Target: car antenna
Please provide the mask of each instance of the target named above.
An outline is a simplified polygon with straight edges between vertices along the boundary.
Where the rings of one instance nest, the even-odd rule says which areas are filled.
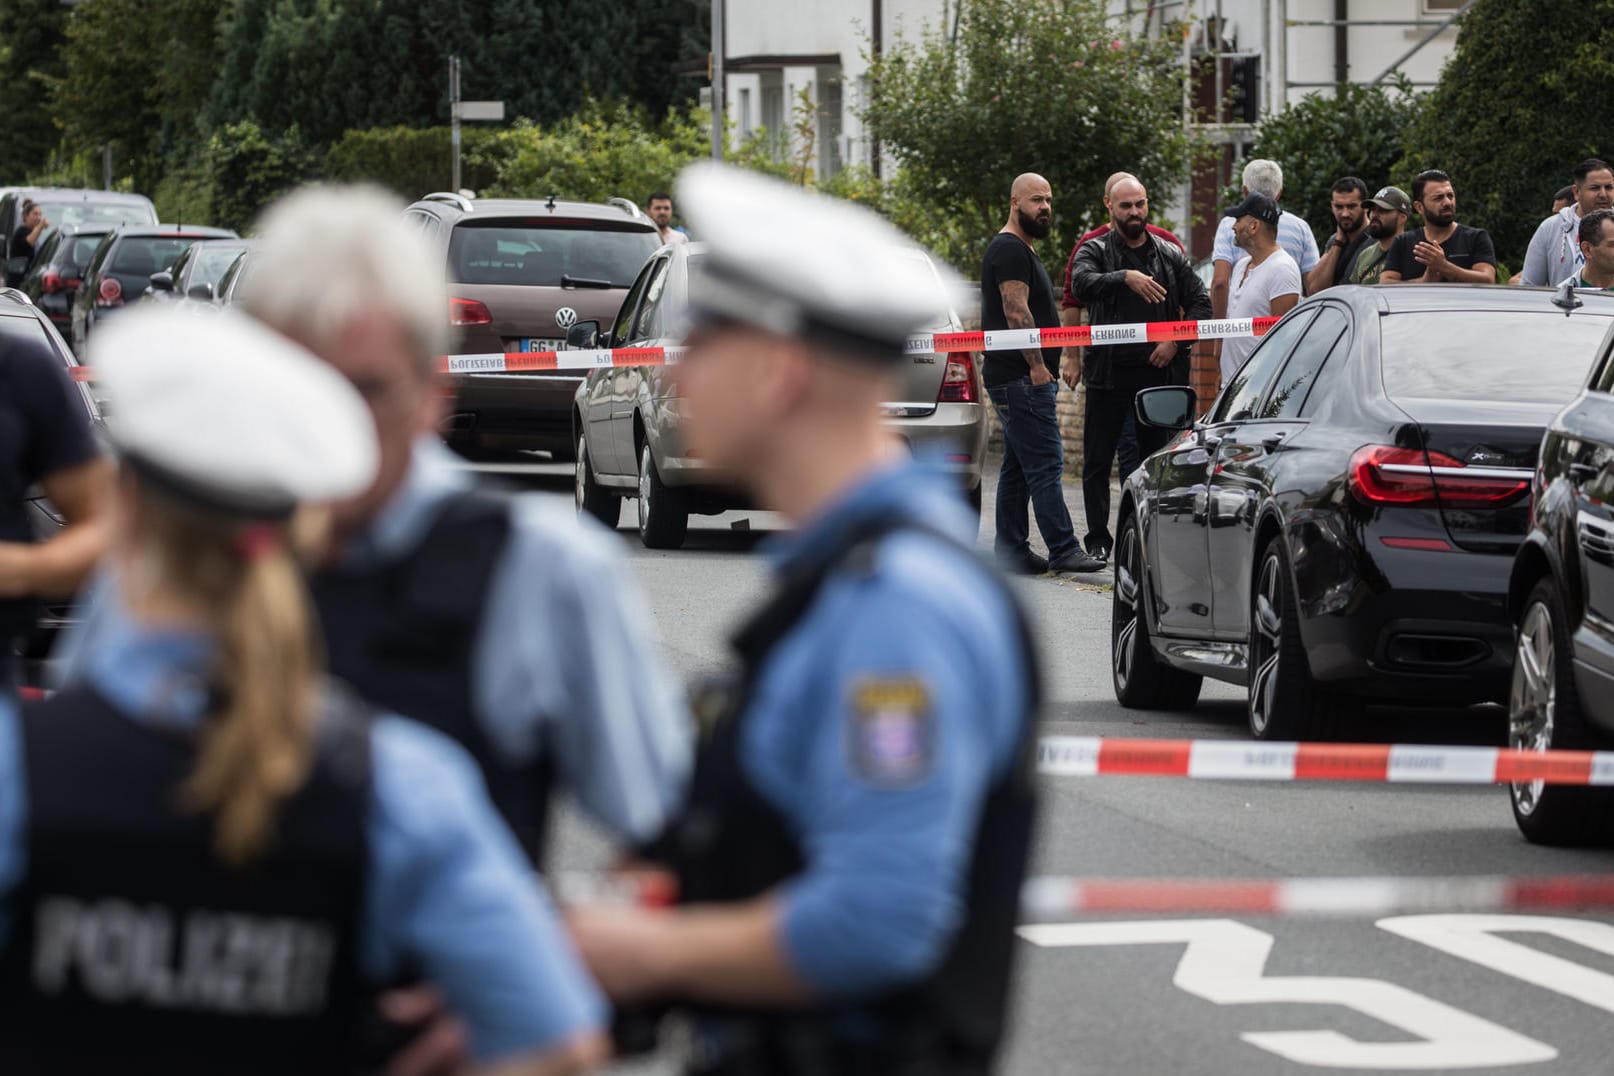
[[[548,198],[546,205],[546,209],[553,211],[556,207],[556,195],[552,193]]]
[[[1581,307],[1585,304],[1575,294],[1574,280],[1568,280],[1563,283],[1558,294],[1551,300],[1554,305],[1562,309],[1567,317],[1571,315],[1574,310]]]

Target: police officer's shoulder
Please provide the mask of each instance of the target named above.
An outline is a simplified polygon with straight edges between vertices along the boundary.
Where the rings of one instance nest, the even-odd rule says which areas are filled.
[[[894,532],[869,551],[861,565],[853,565],[846,582],[863,614],[912,623],[953,626],[968,638],[999,624],[1006,635],[1010,630],[1007,591],[986,562],[961,544],[926,530],[913,529]]]
[[[613,566],[623,559],[620,543],[613,532],[591,517],[577,512],[570,505],[538,494],[526,493],[510,498],[510,516],[513,539],[524,558],[564,568],[568,571],[586,572]]]
[[[422,723],[393,714],[378,715],[371,724],[372,766],[375,800],[394,824],[411,831],[432,828],[448,818],[462,816],[486,798],[485,783],[480,769],[468,751],[458,741]]]

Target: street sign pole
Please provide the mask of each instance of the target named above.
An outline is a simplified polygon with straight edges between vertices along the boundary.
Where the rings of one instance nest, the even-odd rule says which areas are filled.
[[[723,161],[725,141],[724,115],[725,110],[724,51],[724,16],[725,0],[711,0],[711,142],[712,156],[715,161]]]
[[[450,56],[451,143],[452,148],[451,189],[457,193],[461,187],[461,127],[460,104],[460,60],[458,55]]]

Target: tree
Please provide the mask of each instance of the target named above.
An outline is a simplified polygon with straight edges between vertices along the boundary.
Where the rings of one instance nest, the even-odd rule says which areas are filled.
[[[212,223],[244,233],[270,201],[316,174],[317,156],[308,149],[296,127],[276,135],[267,134],[250,120],[222,127],[211,135],[202,154],[209,188]]]
[[[1422,168],[1437,167],[1451,174],[1457,194],[1459,220],[1489,229],[1503,262],[1518,265],[1534,229],[1549,210],[1552,193],[1571,180],[1570,170],[1582,159],[1614,153],[1614,118],[1596,103],[1614,96],[1614,0],[1590,0],[1570,6],[1546,0],[1477,0],[1462,18],[1455,52],[1433,90],[1424,97],[1407,138],[1406,155],[1396,171],[1406,184]]]
[[[1056,200],[1055,241],[1042,247],[1045,258],[1061,271],[1073,241],[1102,213],[1100,195],[1106,176],[1121,168],[1139,175],[1160,205],[1188,166],[1194,144],[1182,125],[1183,73],[1177,39],[1169,34],[1156,41],[1117,36],[1101,0],[975,0],[962,6],[955,35],[932,27],[918,42],[899,38],[869,69],[873,98],[861,115],[871,135],[899,160],[907,182],[931,193],[935,213],[954,215],[953,232],[970,238],[937,252],[966,272],[975,272],[982,248],[1006,216],[1011,179],[1025,171],[1039,172],[1051,182]]]
[[[43,166],[60,138],[48,102],[49,83],[62,75],[61,53],[67,9],[57,0],[0,0],[0,117],[0,181],[18,181]]]
[[[1402,80],[1391,87],[1348,84],[1332,95],[1313,94],[1267,117],[1259,124],[1249,157],[1277,160],[1284,170],[1284,206],[1309,222],[1321,242],[1336,229],[1330,208],[1332,183],[1352,174],[1363,181],[1371,193],[1393,181],[1412,111],[1408,106],[1411,87]],[[1237,183],[1229,194],[1236,201]]]

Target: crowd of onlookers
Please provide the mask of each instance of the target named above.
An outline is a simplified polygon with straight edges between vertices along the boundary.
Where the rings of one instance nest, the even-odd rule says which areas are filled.
[[[1320,249],[1309,222],[1282,208],[1283,171],[1276,161],[1257,159],[1243,168],[1241,202],[1222,214],[1216,230],[1208,290],[1187,259],[1184,242],[1150,222],[1148,192],[1136,177],[1123,171],[1110,176],[1103,195],[1109,222],[1081,237],[1069,255],[1061,301],[1032,247],[1051,232],[1052,191],[1045,178],[1027,173],[1014,181],[1008,222],[987,248],[981,275],[982,325],[987,331],[1088,323],[1097,326],[1169,321],[1282,316],[1306,296],[1343,284],[1502,283],[1493,241],[1485,229],[1457,222],[1457,194],[1451,176],[1435,168],[1418,173],[1407,190],[1387,185],[1372,193],[1358,177],[1342,177],[1330,187],[1334,230]],[[1118,458],[1124,475],[1161,445],[1160,433],[1137,425],[1132,400],[1141,388],[1190,382],[1191,343],[1174,341],[987,353],[982,378],[1004,431],[1005,458],[996,507],[996,550],[1005,567],[1018,571],[1096,571],[1105,566],[1111,551],[1109,477]],[[1555,194],[1552,213],[1540,223],[1513,284],[1614,290],[1614,167],[1590,158],[1574,167],[1572,184]],[[1067,386],[1083,385],[1083,492],[1088,528],[1085,544],[1077,539],[1061,490],[1063,459],[1055,403],[1061,366]],[[1217,344],[1220,380],[1228,383],[1259,342],[1254,335],[1224,339]],[[1046,560],[1029,549],[1029,507],[1050,552]]]

